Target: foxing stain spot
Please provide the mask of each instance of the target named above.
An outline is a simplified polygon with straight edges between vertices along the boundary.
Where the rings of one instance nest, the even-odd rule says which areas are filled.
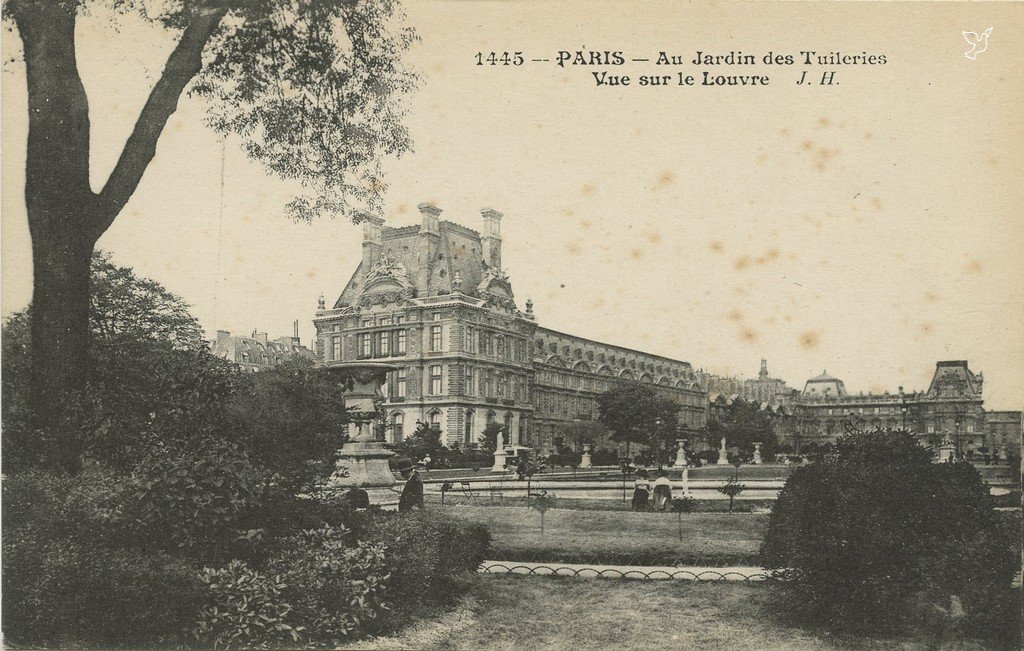
[[[768,159],[768,154],[763,152],[756,157],[756,161],[758,164],[762,164],[766,162]]]
[[[767,251],[765,255],[766,259],[770,261],[776,260],[780,257],[780,253],[778,249],[772,248]]]
[[[873,139],[874,135],[870,132],[865,132],[864,137],[865,140],[869,140]]]
[[[749,343],[755,342],[758,337],[758,333],[750,327],[745,327],[741,329],[740,335],[743,340]]]
[[[804,140],[801,144],[801,148],[808,151],[812,149],[814,145],[813,141],[809,140]]]
[[[737,309],[733,309],[728,313],[728,318],[733,321],[739,321],[744,317],[741,311]]]
[[[397,213],[401,215],[401,214],[405,214],[409,209],[407,205],[408,204],[400,204],[397,208]]]
[[[818,119],[818,124],[820,127],[824,127],[829,126],[830,122],[828,118],[826,117],[822,117]]]
[[[585,183],[581,188],[580,192],[585,196],[589,196],[593,194],[596,190],[596,186],[591,183]]]
[[[659,176],[652,187],[652,191],[658,191],[667,187],[673,183],[675,179],[675,174],[670,171],[666,171]]]
[[[751,264],[751,260],[749,256],[743,255],[735,260],[733,265],[735,269],[740,270],[747,268]]]
[[[938,301],[939,298],[938,295],[932,292],[926,292],[925,295],[926,300],[933,302]]]
[[[630,257],[634,260],[640,260],[643,256],[641,249],[635,248],[630,251]]]
[[[783,137],[787,137],[790,133],[788,128],[782,128],[781,130],[780,128],[780,133]]]
[[[872,197],[871,201],[873,208],[877,211],[881,211],[883,203],[879,197]]]
[[[926,322],[921,324],[920,327],[921,332],[926,335],[934,333],[934,326],[930,323]]]
[[[887,390],[887,388],[878,384],[872,384],[869,391],[873,394],[884,394]]]
[[[575,211],[569,208],[564,208],[562,211],[565,216],[569,216],[570,217],[575,216]]]
[[[587,229],[591,228],[592,224],[593,223],[589,220],[585,219],[581,219],[580,224],[582,228]]]
[[[567,245],[567,249],[568,253],[573,254],[580,254],[581,248],[578,242],[572,242]]]
[[[646,239],[653,244],[658,244],[661,242],[662,238],[661,234],[657,232],[650,232],[646,234]]]
[[[981,262],[977,260],[972,260],[967,264],[965,268],[965,272],[971,274],[981,274],[983,267]]]
[[[712,251],[717,253],[721,253],[724,249],[722,242],[718,241],[712,241],[709,245]]]
[[[812,350],[818,347],[820,343],[820,335],[815,331],[804,331],[799,337],[799,344],[806,350]],[[788,322],[792,318],[787,315],[785,318]]]

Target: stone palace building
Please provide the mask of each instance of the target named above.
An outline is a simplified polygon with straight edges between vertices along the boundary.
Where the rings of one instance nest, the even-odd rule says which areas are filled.
[[[383,219],[364,215],[362,259],[336,301],[329,308],[322,301],[315,316],[317,358],[324,364],[356,360],[388,361],[401,367],[387,379],[385,406],[387,441],[396,442],[411,434],[418,420],[439,428],[447,445],[476,446],[487,423],[497,422],[506,428],[511,442],[551,451],[562,427],[574,422],[597,419],[597,397],[621,379],[648,383],[678,403],[680,432],[701,432],[706,426],[706,391],[689,362],[666,358],[546,329],[537,324],[529,299],[520,310],[501,259],[500,212],[482,209],[483,229],[479,232],[440,218],[441,210],[429,204],[420,204],[421,224],[397,228],[385,227]]]

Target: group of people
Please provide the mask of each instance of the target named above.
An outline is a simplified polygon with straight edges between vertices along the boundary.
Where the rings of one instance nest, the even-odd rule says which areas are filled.
[[[669,509],[672,498],[672,487],[666,471],[660,468],[657,472],[657,478],[652,482],[646,469],[640,468],[636,472],[632,502],[632,510],[637,511],[645,511],[651,509],[658,511],[665,511]]]

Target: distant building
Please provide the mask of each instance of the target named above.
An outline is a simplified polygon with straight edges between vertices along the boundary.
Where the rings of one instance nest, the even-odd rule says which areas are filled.
[[[806,381],[803,391],[789,401],[777,433],[785,440],[793,444],[832,442],[849,428],[863,429],[884,428],[909,430],[927,447],[936,447],[946,441],[954,443],[962,453],[990,454],[992,450],[1007,447],[1019,449],[1021,412],[986,412],[983,407],[983,375],[971,371],[966,360],[937,361],[933,378],[927,390],[906,393],[901,387],[895,392],[849,394],[842,380],[825,372]]]
[[[298,356],[315,360],[314,352],[301,344],[298,334],[298,323],[296,320],[292,337],[281,337],[269,341],[267,333],[254,331],[249,337],[231,335],[230,331],[218,330],[215,340],[210,343],[211,354],[236,363],[245,372],[256,372],[275,367],[291,356]]]
[[[389,375],[385,403],[387,439],[394,443],[411,433],[417,420],[439,428],[447,445],[476,446],[487,423],[502,424],[511,442],[553,452],[560,430],[573,422],[597,418],[597,397],[616,381],[629,379],[653,385],[680,405],[680,428],[705,428],[705,395],[689,363],[584,339],[537,326],[530,300],[521,312],[501,260],[500,212],[484,208],[482,233],[440,218],[441,209],[420,203],[421,224],[397,228],[385,227],[383,218],[364,216],[363,258],[337,300],[329,309],[322,303],[314,321],[317,330],[316,355],[324,365],[364,359],[385,360],[401,367]]]

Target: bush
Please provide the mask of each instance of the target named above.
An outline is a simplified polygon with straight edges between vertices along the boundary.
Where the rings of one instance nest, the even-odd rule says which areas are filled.
[[[209,595],[194,633],[198,642],[220,648],[284,645],[337,646],[346,640],[365,633],[385,611],[385,583],[388,577],[382,545],[362,542],[353,547],[348,545],[349,532],[342,528],[324,527],[281,541],[279,551],[260,572],[237,560],[220,569],[204,569],[202,578]]]
[[[77,478],[56,478],[40,473],[25,473],[4,478],[3,484],[4,510],[3,553],[3,631],[7,641],[21,645],[135,645],[177,642],[179,631],[198,614],[200,584],[194,566],[162,553],[116,546],[132,541],[119,505],[124,488],[112,475],[89,470]]]
[[[390,576],[387,582],[387,599],[395,611],[387,624],[398,627],[427,605],[450,605],[467,589],[472,576],[483,561],[490,546],[490,534],[485,525],[461,523],[447,516],[429,511],[415,511],[401,514],[381,513],[371,514],[359,539],[383,544]]]
[[[268,481],[266,473],[253,465],[246,454],[227,443],[211,440],[200,443],[179,445],[153,442],[144,458],[140,460],[132,475],[132,489],[127,507],[132,520],[138,528],[138,536],[153,545],[170,551],[179,549],[198,557],[207,557],[211,562],[237,534],[242,518],[262,497]]]
[[[833,627],[896,632],[915,622],[943,622],[944,626],[964,624],[976,631],[990,632],[1006,615],[1014,566],[1010,535],[1000,523],[985,485],[970,464],[932,464],[926,451],[907,433],[880,431],[848,434],[839,440],[834,455],[817,464],[799,468],[790,477],[775,504],[761,553],[764,566],[779,570],[790,612],[806,621],[829,622]],[[954,622],[961,607],[964,615]]]

